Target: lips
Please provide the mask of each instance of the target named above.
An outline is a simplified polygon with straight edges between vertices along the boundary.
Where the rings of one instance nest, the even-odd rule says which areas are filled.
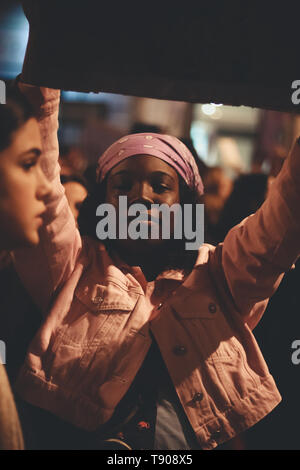
[[[43,221],[42,217],[38,216],[35,218],[35,219],[37,227],[39,228],[43,225]]]
[[[160,221],[159,217],[157,217],[152,213],[153,214],[146,212],[143,212],[139,213],[135,216],[128,216],[128,220],[130,221],[134,219],[138,219],[139,222],[142,221],[157,223],[160,223]]]
[[[41,213],[36,216],[36,218],[43,220],[45,213],[45,211]]]
[[[36,216],[35,218],[39,220],[43,223],[45,214],[46,214],[46,208],[45,210],[36,215]]]

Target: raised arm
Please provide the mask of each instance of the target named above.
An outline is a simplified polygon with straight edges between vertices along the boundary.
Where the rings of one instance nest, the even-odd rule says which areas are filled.
[[[296,141],[279,175],[272,184],[267,199],[258,211],[233,228],[228,234],[223,243],[217,247],[212,264],[218,282],[231,298],[237,311],[252,328],[256,325],[266,305],[265,299],[269,298],[276,290],[285,272],[289,270],[300,254],[300,144]]]
[[[58,141],[57,137],[60,90],[36,87],[19,82],[18,85],[20,89],[27,97],[35,109],[41,133],[43,150],[41,163],[43,170],[51,183],[52,189],[47,201],[47,211],[44,225],[40,230],[40,242],[37,247],[17,250],[15,254],[16,269],[24,284],[38,306],[45,312],[54,293],[68,278],[72,272],[81,248],[81,239],[64,193],[64,189],[60,182],[60,168],[58,162]]]

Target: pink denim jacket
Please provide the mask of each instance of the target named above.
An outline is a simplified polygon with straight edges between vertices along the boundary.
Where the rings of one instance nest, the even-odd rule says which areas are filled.
[[[198,259],[192,272],[184,278],[180,271],[163,272],[155,281],[147,282],[139,267],[129,267],[111,259],[102,243],[89,238],[81,239],[59,180],[57,129],[58,125],[59,91],[19,84],[23,90],[37,106],[44,149],[43,156],[44,170],[52,182],[53,190],[48,202],[47,221],[41,232],[41,242],[37,248],[18,251],[15,255],[17,269],[25,285],[45,315],[44,322],[32,342],[18,380],[18,392],[26,400],[82,428],[93,432],[111,417],[117,405],[129,388],[143,361],[151,344],[150,330],[155,337],[181,403],[203,449],[211,449],[253,425],[267,414],[280,402],[281,398],[251,331],[263,313],[269,298],[277,288],[285,271],[289,270],[300,254],[300,146],[296,143],[279,176],[272,185],[269,197],[259,210],[230,231],[224,242],[216,247],[204,244],[199,250]]]

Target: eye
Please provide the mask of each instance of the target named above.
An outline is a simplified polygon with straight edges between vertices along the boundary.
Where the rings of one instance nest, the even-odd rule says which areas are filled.
[[[170,190],[171,188],[167,184],[161,183],[154,183],[153,186],[154,191],[158,193],[162,193]]]
[[[29,170],[37,165],[38,161],[38,157],[37,156],[33,156],[29,158],[28,158],[21,163],[22,166],[25,171],[29,171]]]
[[[26,171],[29,171],[39,163],[41,153],[37,150],[38,151],[27,152],[27,154],[23,156],[24,157],[20,160],[20,164],[22,168]]]
[[[132,187],[132,183],[128,181],[122,181],[124,182],[119,182],[114,185],[114,189],[118,191],[126,192],[130,191],[131,187]]]

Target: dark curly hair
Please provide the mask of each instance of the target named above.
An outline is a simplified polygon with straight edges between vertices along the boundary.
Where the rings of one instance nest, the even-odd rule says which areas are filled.
[[[0,105],[0,152],[7,148],[11,144],[14,132],[21,128],[30,118],[35,117],[34,111],[30,104],[14,84],[8,82],[7,91],[6,103]]]

